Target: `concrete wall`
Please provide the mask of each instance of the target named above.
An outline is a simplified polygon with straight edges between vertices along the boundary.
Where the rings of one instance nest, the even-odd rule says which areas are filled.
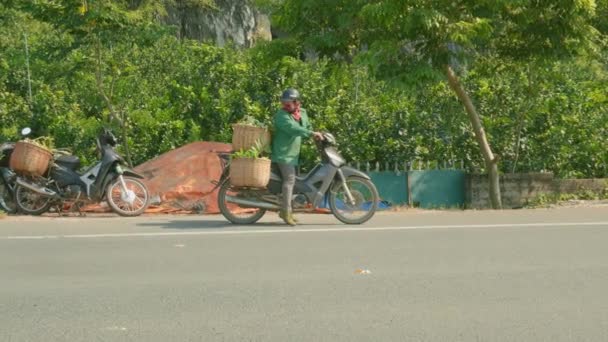
[[[607,179],[555,179],[553,173],[527,173],[523,174],[507,174],[501,175],[501,189],[503,208],[519,208],[525,205],[527,201],[543,194],[568,193],[574,193],[584,190],[588,190],[600,192],[608,186]],[[477,209],[490,207],[488,178],[487,175],[472,174],[466,176],[465,185],[465,199],[467,207]]]
[[[556,193],[574,193],[586,190],[590,190],[594,192],[600,192],[608,187],[608,179],[564,179],[562,180],[556,180],[555,189]]]

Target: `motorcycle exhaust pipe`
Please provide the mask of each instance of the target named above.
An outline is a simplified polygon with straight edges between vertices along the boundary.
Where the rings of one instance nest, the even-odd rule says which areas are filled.
[[[17,178],[16,183],[18,185],[28,189],[41,195],[47,197],[55,198],[59,198],[60,197],[56,192],[45,187],[43,187],[33,184],[29,183],[25,181],[20,178]]]
[[[266,202],[254,200],[250,200],[238,198],[231,196],[226,196],[226,200],[227,202],[237,204],[246,207],[254,208],[258,208],[270,210],[278,210],[281,208],[280,207],[274,204]]]

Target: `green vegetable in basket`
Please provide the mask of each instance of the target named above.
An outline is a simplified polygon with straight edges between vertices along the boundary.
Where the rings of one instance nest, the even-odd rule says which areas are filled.
[[[237,124],[242,125],[258,127],[263,128],[267,128],[267,125],[254,117],[250,115],[248,115],[244,117],[244,118],[237,122]]]
[[[43,136],[35,139],[32,139],[26,138],[21,141],[26,142],[32,144],[47,150],[50,152],[50,151],[54,150],[54,138],[50,137]]]
[[[247,150],[242,150],[238,151],[233,154],[233,158],[247,158],[251,159],[260,158],[264,158],[269,155],[271,151],[269,146],[265,145],[258,139],[253,147]]]

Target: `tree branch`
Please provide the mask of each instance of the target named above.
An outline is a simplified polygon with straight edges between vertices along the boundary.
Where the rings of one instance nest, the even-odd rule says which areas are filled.
[[[103,77],[101,57],[101,43],[98,37],[96,44],[96,72],[95,74],[98,91],[100,95],[106,104],[110,112],[110,121],[116,120],[121,126],[125,123],[117,115],[112,102],[111,98],[106,94],[104,85],[103,81]]]

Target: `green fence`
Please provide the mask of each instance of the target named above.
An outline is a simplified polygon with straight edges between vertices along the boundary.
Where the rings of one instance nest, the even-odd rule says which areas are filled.
[[[381,199],[389,202],[394,205],[404,205],[408,204],[409,196],[408,197],[407,174],[405,173],[401,173],[390,171],[380,171],[376,172],[369,172],[370,177],[377,188],[379,192]]]
[[[367,171],[378,189],[381,199],[389,202],[393,205],[407,205],[424,208],[447,208],[464,207],[465,203],[465,172],[461,170],[449,169],[438,169],[434,170],[384,171]]]
[[[465,203],[465,172],[458,170],[428,170],[424,171],[408,171],[408,177],[410,198],[410,204],[416,207],[427,208],[445,208],[464,207]]]

